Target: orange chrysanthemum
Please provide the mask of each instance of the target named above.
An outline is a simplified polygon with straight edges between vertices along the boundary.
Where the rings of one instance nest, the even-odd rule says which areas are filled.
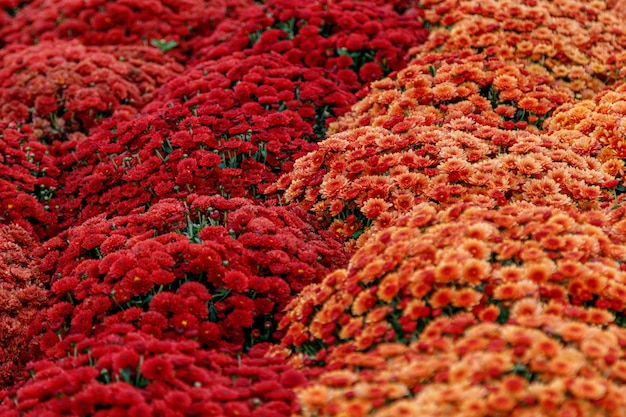
[[[433,50],[459,53],[467,49],[482,51],[505,60],[524,63],[529,70],[547,69],[559,80],[556,84],[575,92],[584,98],[591,96],[620,77],[620,71],[624,62],[621,21],[617,14],[602,2],[591,3],[580,0],[558,2],[543,0],[521,3],[508,0],[494,0],[478,4],[473,1],[447,0],[427,0],[421,5],[427,12],[424,17],[434,26],[427,43],[415,47],[411,52],[423,54]],[[516,87],[512,73],[496,77],[494,83],[506,91]]]
[[[364,127],[339,133],[328,139],[329,142],[342,142],[342,146],[321,143],[319,149],[298,160],[285,195],[329,223],[353,213],[365,226],[386,227],[399,217],[406,216],[412,206],[425,201],[435,202],[441,209],[460,203],[491,207],[505,206],[511,202],[524,201],[561,208],[574,208],[597,209],[612,202],[614,197],[611,191],[613,177],[602,171],[600,162],[590,157],[577,155],[565,144],[552,137],[524,132],[509,132],[485,126],[472,132],[452,131],[445,127],[417,126],[405,135],[396,135],[381,127]],[[366,149],[372,150],[363,154],[362,160],[367,168],[356,177],[345,168],[338,172],[333,170],[341,165],[333,162],[344,160],[346,154]],[[388,139],[384,150],[371,140],[371,136]],[[320,183],[312,180],[318,177],[320,168],[327,172]],[[322,168],[312,161],[318,159],[327,161]],[[370,235],[366,233],[357,245],[361,245]],[[386,156],[400,154],[399,158],[385,159]],[[453,157],[444,160],[445,155]]]
[[[398,226],[393,226],[374,234],[354,255],[347,269],[340,274],[341,280],[332,275],[323,282],[307,288],[286,314],[279,327],[292,336],[291,326],[306,326],[300,332],[307,335],[307,341],[300,345],[294,344],[295,336],[284,338],[282,348],[289,354],[324,350],[326,355],[346,349],[368,352],[384,341],[408,342],[420,334],[435,341],[438,330],[427,325],[439,316],[453,319],[465,314],[468,321],[507,322],[551,332],[557,330],[564,341],[575,343],[583,341],[588,324],[605,326],[617,319],[625,318],[626,272],[620,268],[621,258],[616,256],[611,246],[626,244],[625,234],[615,232],[613,228],[626,214],[626,208],[603,212],[571,212],[519,202],[497,210],[459,205],[433,213],[434,204],[422,203],[414,208]],[[344,310],[352,314],[324,334],[320,323],[336,322]],[[541,244],[552,240],[561,242],[562,251],[544,251]],[[411,227],[412,214],[419,218],[420,228]],[[322,346],[331,336],[340,341],[328,347]],[[305,317],[300,313],[305,309],[316,312]],[[559,360],[553,365],[558,368],[568,361]],[[594,355],[589,344],[587,354]],[[539,346],[539,350],[545,353],[546,347]],[[325,294],[320,300],[315,294]]]
[[[622,385],[626,377],[625,354],[618,341],[626,335],[624,329],[612,326],[602,330],[592,325],[580,325],[585,336],[602,339],[607,351],[611,351],[612,360],[598,360],[586,353],[584,342],[562,341],[559,328],[549,332],[517,326],[488,323],[477,324],[458,318],[440,318],[428,325],[424,333],[406,349],[398,349],[394,343],[388,351],[383,343],[371,353],[351,353],[349,361],[335,363],[335,369],[324,371],[313,383],[315,388],[303,388],[301,397],[305,411],[322,406],[315,395],[309,400],[311,393],[323,393],[328,401],[325,405],[325,416],[345,415],[345,408],[356,401],[368,404],[369,415],[378,416],[416,415],[432,417],[444,415],[473,415],[490,416],[503,414],[516,415],[556,416],[565,410],[584,410],[581,415],[591,415],[591,409],[600,415],[621,415],[626,409]],[[356,375],[354,367],[364,361],[373,365],[351,384],[344,384]],[[404,397],[408,391],[414,394],[409,398]],[[304,411],[303,416],[313,415]]]

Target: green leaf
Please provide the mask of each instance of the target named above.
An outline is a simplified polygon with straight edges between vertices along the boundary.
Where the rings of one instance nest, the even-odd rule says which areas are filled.
[[[124,368],[119,370],[119,373],[122,379],[127,383],[132,384],[131,379],[131,372],[129,368]]]
[[[353,239],[357,239],[359,237],[363,234],[364,230],[358,230],[354,232],[352,236]]]
[[[161,39],[160,40],[156,39],[151,39],[150,42],[151,45],[158,48],[164,53],[165,53],[177,47],[178,43],[177,42],[173,40],[169,40]]]

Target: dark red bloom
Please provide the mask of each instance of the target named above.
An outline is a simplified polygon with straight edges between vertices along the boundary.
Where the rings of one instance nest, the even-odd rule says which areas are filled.
[[[141,374],[146,378],[150,380],[162,380],[166,381],[171,380],[175,375],[173,365],[169,359],[158,357],[154,357],[148,359],[144,361],[141,367]]]

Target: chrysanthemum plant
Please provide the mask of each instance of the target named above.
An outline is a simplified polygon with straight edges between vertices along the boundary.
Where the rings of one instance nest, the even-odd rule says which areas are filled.
[[[623,385],[626,380],[625,329],[614,325],[604,329],[589,324],[572,322],[555,322],[546,332],[528,326],[493,323],[478,323],[470,317],[437,318],[427,326],[419,339],[407,346],[395,343],[382,343],[369,353],[348,353],[339,369],[325,371],[314,384],[298,390],[302,409],[298,416],[334,416],[375,417],[465,415],[486,417],[507,416],[535,416],[556,417],[568,413],[587,416],[622,416],[626,410]]]
[[[283,172],[290,170],[295,159],[316,148],[320,137],[316,131],[347,110],[354,97],[326,78],[322,72],[294,66],[273,53],[248,57],[237,54],[220,60],[208,62],[192,68],[165,85],[152,103],[143,110],[144,114],[131,121],[120,123],[111,120],[76,146],[76,151],[62,160],[68,167],[61,181],[64,191],[53,204],[60,206],[61,224],[66,227],[104,212],[110,215],[124,215],[139,207],[170,197],[183,198],[192,193],[210,195],[218,193],[226,197],[264,198],[263,191]]]
[[[44,415],[101,416],[119,417],[136,416],[172,416],[189,417],[203,415],[230,416],[287,417],[300,409],[292,389],[306,381],[301,373],[291,368],[279,359],[262,358],[263,348],[237,358],[216,351],[203,349],[196,342],[157,338],[141,332],[134,332],[131,325],[119,325],[108,328],[106,333],[98,336],[76,339],[72,355],[59,358],[49,358],[34,362],[29,366],[32,377],[20,389],[1,392],[3,399],[0,405],[0,414],[8,417]]]
[[[569,211],[520,203],[497,209],[480,208],[462,204],[443,211],[432,204],[423,203],[399,220],[398,225],[380,231],[352,256],[348,268],[333,272],[321,283],[307,287],[288,307],[288,312],[279,327],[285,329],[282,354],[292,355],[294,362],[306,365],[321,364],[332,370],[353,352],[366,352],[385,342],[413,343],[436,318],[460,315],[474,320],[520,325],[550,331],[557,322],[575,320],[598,326],[625,325],[626,273],[623,263],[626,259],[624,208],[611,211]]]
[[[522,63],[528,68],[543,67],[556,79],[555,85],[573,91],[577,99],[589,99],[606,87],[623,78],[623,69],[626,58],[623,21],[607,2],[532,0],[517,1],[505,0],[472,1],[450,0],[427,0],[420,3],[424,10],[424,19],[431,31],[428,41],[412,49],[411,54],[417,54],[434,51],[452,53],[469,48],[475,52],[511,62]]]
[[[289,62],[309,68],[325,69],[330,76],[340,81],[345,88],[356,93],[369,83],[404,67],[408,61],[408,49],[425,41],[427,34],[419,18],[420,8],[409,7],[403,13],[388,7],[380,7],[380,2],[347,0],[304,3],[292,0],[270,0],[242,11],[240,18],[225,20],[209,38],[199,42],[193,61],[198,62],[225,57],[238,50],[249,55],[273,52],[283,55]],[[401,2],[397,2],[398,8],[403,9]]]
[[[42,259],[40,269],[51,278],[50,308],[42,311],[33,327],[40,351],[50,356],[72,351],[72,344],[84,337],[94,336],[119,323],[131,324],[137,329],[159,338],[196,340],[204,346],[229,348],[235,351],[247,350],[256,343],[276,340],[281,335],[275,331],[285,306],[307,284],[317,282],[334,269],[345,265],[346,259],[340,244],[318,227],[310,216],[298,208],[262,207],[249,200],[193,195],[188,200],[187,205],[172,199],[162,200],[147,211],[108,219],[103,215],[71,228],[46,242],[36,252]]]

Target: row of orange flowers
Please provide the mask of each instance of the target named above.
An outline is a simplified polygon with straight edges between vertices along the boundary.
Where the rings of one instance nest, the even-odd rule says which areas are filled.
[[[449,0],[421,2],[434,31],[407,68],[372,84],[371,92],[332,125],[320,148],[297,161],[293,171],[283,176],[268,192],[285,191],[285,197],[318,215],[353,254],[349,266],[304,289],[290,305],[279,327],[287,333],[274,352],[306,372],[314,382],[299,392],[303,416],[499,416],[621,416],[626,414],[625,300],[626,296],[626,223],[623,198],[625,88],[617,80],[624,74],[626,36],[619,23],[620,3],[539,0],[482,2]]]

